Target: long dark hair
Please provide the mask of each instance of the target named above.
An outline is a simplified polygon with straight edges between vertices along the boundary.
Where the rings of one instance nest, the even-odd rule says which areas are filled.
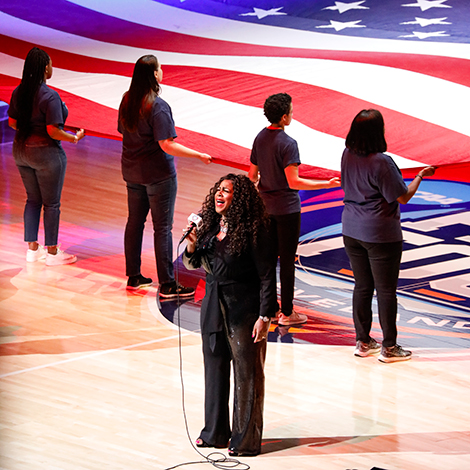
[[[228,234],[230,237],[228,248],[228,252],[232,255],[236,255],[240,254],[248,248],[251,244],[256,245],[258,240],[258,236],[262,228],[267,228],[269,221],[264,204],[260,196],[253,183],[244,175],[227,174],[219,179],[211,189],[209,193],[206,197],[202,207],[202,214],[203,224],[198,236],[198,240],[204,240],[207,234],[213,231],[219,223],[222,216],[215,211],[215,195],[222,181],[227,180],[231,181],[233,186],[233,198],[225,217],[228,223]]]
[[[121,123],[126,130],[133,132],[137,129],[138,122],[140,117],[147,117],[150,113],[154,101],[156,97],[160,92],[160,87],[154,73],[159,69],[159,64],[157,58],[153,55],[145,55],[138,59],[135,65],[129,90],[124,94],[121,105]]]
[[[17,121],[17,130],[16,139],[20,142],[24,142],[31,132],[31,121],[34,99],[42,83],[44,84],[45,70],[50,61],[50,57],[46,52],[39,48],[33,47],[28,53],[24,64],[22,78],[21,82],[18,88],[16,97],[18,118]]]
[[[352,122],[351,127],[346,139],[346,147],[357,154],[364,155],[368,155],[374,153],[381,153],[387,151],[387,144],[385,138],[384,120],[380,111],[373,109],[366,109],[358,113]]]

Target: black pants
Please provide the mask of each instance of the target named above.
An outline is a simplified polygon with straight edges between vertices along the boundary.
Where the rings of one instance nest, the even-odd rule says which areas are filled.
[[[277,254],[279,258],[280,266],[281,304],[281,312],[288,316],[292,314],[295,283],[295,260],[300,232],[300,227],[301,219],[300,212],[296,213],[283,215],[270,215],[271,223],[271,233],[275,234],[277,241]]]
[[[237,325],[231,325],[229,320],[227,331],[213,334],[202,334],[205,378],[205,425],[199,436],[209,445],[224,447],[230,439],[230,448],[242,453],[255,455],[260,454],[263,424],[264,388],[264,366],[266,351],[266,340],[254,344],[252,336],[253,322],[247,322]],[[233,361],[234,373],[234,398],[232,430],[230,428],[229,405],[231,360]]]
[[[135,276],[141,274],[141,256],[144,228],[148,213],[151,212],[154,232],[154,247],[159,284],[169,283],[174,281],[172,229],[177,187],[177,181],[174,177],[156,183],[141,185],[142,184],[127,183],[128,203],[128,218],[126,226],[124,239],[126,266],[126,276]]]
[[[396,322],[397,310],[397,299],[396,294],[402,250],[402,242],[384,243],[368,243],[343,235],[344,244],[353,272],[355,280],[355,285],[353,293],[353,317],[356,333],[356,339],[365,342],[370,341],[370,333],[372,322],[372,299],[375,288],[377,294],[377,298],[379,319],[383,334],[383,346],[389,347],[396,344],[397,334]]]

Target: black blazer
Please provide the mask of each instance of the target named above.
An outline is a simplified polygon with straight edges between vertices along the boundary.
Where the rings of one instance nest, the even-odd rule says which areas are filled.
[[[206,293],[201,306],[201,330],[202,334],[223,331],[224,325],[222,310],[230,319],[231,324],[248,321],[253,324],[260,315],[274,318],[278,310],[276,283],[276,269],[277,259],[276,252],[272,239],[267,231],[262,231],[259,236],[257,245],[249,244],[241,255],[230,255],[227,250],[229,234],[221,242],[215,237],[219,229],[217,225],[199,245],[194,254],[189,255],[186,250],[183,256],[183,263],[189,269],[197,269],[202,266],[206,272]]]

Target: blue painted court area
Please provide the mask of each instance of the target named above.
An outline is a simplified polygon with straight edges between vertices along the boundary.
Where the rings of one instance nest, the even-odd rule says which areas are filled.
[[[406,205],[402,207],[402,224],[405,241],[398,290],[398,315],[399,343],[403,346],[413,348],[455,349],[468,347],[470,336],[470,184],[452,181],[424,180],[414,198]],[[355,339],[351,307],[354,282],[348,259],[343,247],[341,231],[341,218],[343,194],[341,188],[314,192],[301,191],[302,205],[302,227],[298,253],[295,303],[296,309],[309,316],[308,324],[284,328],[273,324],[267,340],[288,343],[306,343],[353,346]],[[195,299],[181,303],[179,315],[181,327],[198,332],[200,303],[204,294],[204,271],[188,272],[179,260],[177,264],[180,279],[184,284],[197,286]],[[178,303],[157,301],[162,314],[170,321],[178,324]],[[377,306],[374,300],[373,306],[375,315],[372,335],[380,342],[381,332],[377,315]]]
[[[297,273],[295,299],[295,308],[309,317],[308,322],[303,325],[287,327],[272,325],[267,341],[287,343],[306,343],[353,347],[355,343],[355,335],[352,319],[351,307],[353,283],[351,279],[345,280],[308,271],[298,268]],[[398,295],[398,318],[399,342],[402,346],[412,348],[435,348],[445,350],[467,348],[470,340],[470,314],[464,309],[459,309],[413,296],[404,293]],[[177,263],[180,282],[196,287],[196,295],[194,299],[184,300],[179,303],[175,300],[171,301],[162,301],[157,298],[157,305],[164,317],[176,325],[180,324],[183,329],[195,332],[199,331],[199,316],[201,301],[204,294],[204,274],[203,270],[187,271],[179,259]],[[380,342],[381,332],[376,313],[377,307],[374,300],[373,308],[375,313],[372,336]]]
[[[430,302],[470,312],[470,184],[452,181],[425,180],[412,200],[406,205],[401,205],[404,244],[398,292]],[[302,192],[302,228],[298,253],[298,265],[305,270],[323,274],[343,279],[352,279],[349,261],[343,247],[341,231],[342,190],[327,190],[313,196],[307,192]]]

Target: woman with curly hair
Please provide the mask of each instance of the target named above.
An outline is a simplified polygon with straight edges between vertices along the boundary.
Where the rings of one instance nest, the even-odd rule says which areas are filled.
[[[275,317],[278,308],[276,290],[276,275],[272,258],[276,254],[268,233],[268,220],[262,200],[254,185],[246,176],[227,174],[216,183],[204,201],[202,209],[202,229],[190,231],[182,261],[188,269],[196,269],[202,266],[206,272],[206,293],[201,306],[201,327],[205,374],[205,425],[196,442],[196,446],[223,448],[229,446],[229,455],[253,456],[260,454],[263,422],[264,384],[264,364],[266,352],[266,339],[271,319]],[[234,368],[234,398],[232,426],[230,426],[229,409],[230,376],[231,360]]]

